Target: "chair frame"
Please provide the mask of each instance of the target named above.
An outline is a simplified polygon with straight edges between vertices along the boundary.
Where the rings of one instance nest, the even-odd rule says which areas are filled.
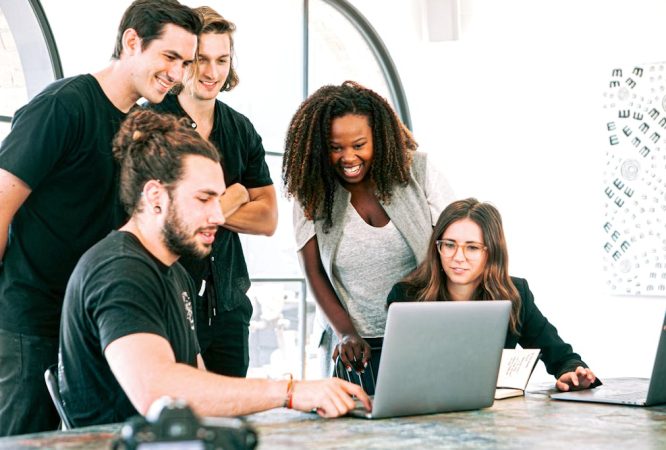
[[[51,398],[61,420],[61,430],[70,430],[74,428],[72,423],[65,409],[60,393],[57,372],[57,364],[53,364],[47,368],[44,374],[45,382]]]

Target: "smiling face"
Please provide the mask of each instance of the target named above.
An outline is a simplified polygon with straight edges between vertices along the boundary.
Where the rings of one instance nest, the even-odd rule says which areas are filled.
[[[479,260],[469,260],[465,255],[462,244],[476,243],[483,247],[484,241],[483,231],[472,219],[466,218],[455,221],[448,226],[440,238],[442,240],[452,241],[458,244],[457,250],[450,256],[446,256],[440,252],[440,259],[442,267],[448,279],[447,284],[449,291],[463,291],[471,293],[478,287],[482,280],[483,275],[487,260],[487,253],[482,251]]]
[[[177,256],[189,256],[202,259],[210,253],[217,228],[225,222],[220,205],[220,197],[225,189],[225,185],[222,170],[219,163],[199,155],[188,155],[183,162],[183,176],[171,193],[169,206],[163,229],[163,241],[170,252]]]
[[[203,100],[211,100],[215,99],[224,85],[228,77],[231,66],[231,44],[229,34],[207,33],[200,36],[199,43],[196,67],[191,67],[191,77],[186,82],[188,88],[192,91],[196,99]]]
[[[152,41],[142,50],[140,39],[132,29],[126,31],[128,43],[126,50],[129,55],[131,66],[130,80],[137,99],[143,97],[153,103],[160,103],[168,91],[177,83],[182,81],[184,72],[194,59],[197,42],[196,36],[183,28],[172,24],[165,24],[161,37]]]
[[[333,119],[331,127],[331,137],[329,159],[334,169],[344,184],[346,183],[353,184],[368,180],[374,153],[372,131],[367,117],[362,115],[349,114]]]

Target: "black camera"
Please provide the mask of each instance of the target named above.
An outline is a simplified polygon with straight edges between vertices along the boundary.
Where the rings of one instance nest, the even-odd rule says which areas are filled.
[[[200,420],[184,402],[164,397],[155,402],[149,410],[145,418],[141,416],[135,416],[126,421],[121,430],[121,435],[114,443],[113,448],[127,450],[173,449],[186,450],[237,450],[254,449],[257,444],[257,435],[255,430],[241,418],[207,418]]]

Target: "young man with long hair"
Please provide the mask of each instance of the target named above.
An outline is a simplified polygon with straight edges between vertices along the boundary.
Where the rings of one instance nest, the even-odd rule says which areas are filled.
[[[201,136],[213,143],[220,153],[227,186],[226,194],[220,198],[226,221],[217,233],[212,252],[204,259],[183,258],[182,262],[197,284],[199,297],[197,304],[197,332],[207,369],[220,374],[243,377],[247,373],[249,362],[249,324],[252,313],[252,305],[246,293],[251,285],[239,234],[272,235],[277,227],[277,206],[276,193],[269,173],[261,138],[249,119],[217,98],[220,93],[232,90],[240,81],[234,66],[234,24],[208,6],[194,8],[200,15],[203,24],[196,60],[186,75],[178,94],[168,94],[162,103],[148,105],[153,109],[186,118]]]

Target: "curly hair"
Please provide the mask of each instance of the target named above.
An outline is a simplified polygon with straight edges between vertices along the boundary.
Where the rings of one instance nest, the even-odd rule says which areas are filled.
[[[338,185],[337,176],[329,160],[331,128],[334,119],[350,114],[366,116],[372,132],[374,154],[369,176],[375,187],[377,197],[384,202],[390,202],[393,188],[398,184],[407,185],[413,153],[418,146],[411,133],[399,119],[394,111],[385,99],[373,91],[353,81],[345,81],[341,86],[329,85],[321,87],[301,104],[291,121],[285,142],[282,176],[287,196],[296,198],[303,208],[307,219],[324,221],[324,231],[332,227],[332,211],[334,194]]]
[[[202,137],[186,123],[186,119],[180,119],[168,114],[160,114],[151,110],[140,108],[129,114],[122,124],[113,141],[113,154],[120,166],[120,180],[119,195],[127,213],[131,215],[136,212],[141,212],[140,201],[141,193],[146,182],[150,180],[160,180],[170,190],[173,184],[180,180],[183,174],[183,158],[188,155],[199,155],[219,163],[220,159],[219,153],[213,145]]]
[[[474,197],[450,203],[441,214],[430,238],[426,257],[416,270],[407,276],[403,281],[410,296],[420,301],[428,301],[449,300],[446,275],[442,269],[442,264],[436,243],[452,223],[465,219],[470,219],[482,229],[484,244],[487,248],[487,259],[483,274],[483,279],[470,300],[511,300],[512,308],[510,319],[510,331],[517,336],[520,319],[521,298],[508,273],[508,250],[499,211],[489,203],[480,202]]]

